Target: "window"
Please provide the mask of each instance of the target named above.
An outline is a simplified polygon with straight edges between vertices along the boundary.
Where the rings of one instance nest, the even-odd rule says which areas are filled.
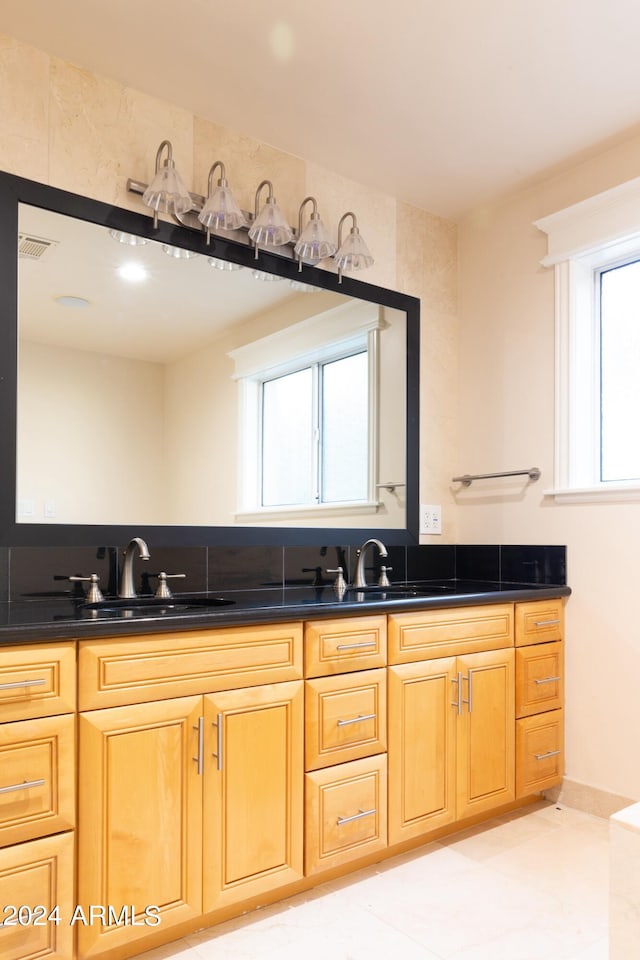
[[[550,493],[560,500],[640,499],[640,432],[637,426],[640,413],[640,180],[635,180],[540,220],[534,224],[548,235],[548,254],[542,264],[555,267],[556,285],[556,407],[555,486]]]
[[[266,379],[260,383],[261,442],[260,447],[261,506],[266,507],[366,501],[368,494],[367,474],[369,422],[368,399],[368,352],[366,347],[356,352],[316,363],[272,379]]]
[[[287,337],[271,334],[231,351],[240,393],[240,452],[242,487],[238,492],[237,520],[259,522],[278,518],[286,522],[301,515],[347,516],[378,511],[376,471],[380,455],[378,402],[381,388],[379,336],[389,325],[376,305],[364,302],[351,302],[308,317],[287,328]]]

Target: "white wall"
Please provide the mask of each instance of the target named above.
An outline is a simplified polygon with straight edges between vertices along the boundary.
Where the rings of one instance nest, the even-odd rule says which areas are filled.
[[[640,713],[637,678],[640,674],[640,628],[637,614],[636,579],[640,569],[640,503],[559,505],[543,491],[553,486],[554,448],[554,272],[539,266],[546,251],[546,237],[531,225],[534,220],[636,176],[640,165],[640,137],[635,137],[498,203],[473,212],[460,224],[460,396],[458,409],[460,444],[456,472],[486,472],[538,466],[542,471],[541,481],[527,485],[518,480],[475,484],[457,496],[460,542],[567,544],[568,578],[573,592],[567,604],[566,775],[574,781],[640,800],[640,762],[637,751]],[[637,423],[629,422],[629,430],[637,433]]]

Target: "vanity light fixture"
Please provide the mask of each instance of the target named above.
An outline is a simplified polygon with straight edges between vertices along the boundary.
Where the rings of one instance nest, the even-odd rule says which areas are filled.
[[[145,190],[142,196],[143,202],[154,210],[153,218],[154,228],[158,226],[158,211],[173,214],[184,214],[193,208],[193,201],[177,170],[172,155],[172,143],[168,140],[163,140],[157,151],[155,165],[155,174],[151,182]],[[166,158],[162,160],[163,151],[166,151]]]
[[[366,268],[373,264],[374,260],[359,231],[355,214],[351,210],[342,216],[339,222],[338,233],[338,249],[334,255],[334,259],[338,267],[338,274],[339,282],[342,282],[342,273],[346,270],[356,270]],[[347,217],[352,217],[352,225],[349,235],[342,242],[342,226]]]
[[[315,264],[334,255],[337,249],[336,244],[332,241],[328,231],[318,213],[317,202],[314,197],[308,196],[301,203],[298,216],[298,240],[293,248],[298,260],[298,271],[302,271],[303,260],[310,264]],[[303,209],[309,202],[314,206],[308,222],[303,230],[302,223]]]
[[[249,238],[253,241],[255,250],[255,259],[258,259],[258,246],[278,247],[288,243],[293,239],[293,231],[287,222],[276,202],[271,181],[265,179],[259,185],[256,191],[255,198],[254,220],[249,230]],[[259,197],[262,190],[266,185],[269,189],[268,198],[259,213]]]
[[[199,214],[198,219],[206,229],[206,243],[210,243],[210,229],[236,230],[248,226],[247,220],[238,205],[227,183],[225,167],[221,161],[216,161],[210,169],[208,177],[208,192],[203,208]],[[215,190],[213,190],[213,176],[216,168],[220,168],[220,176]]]

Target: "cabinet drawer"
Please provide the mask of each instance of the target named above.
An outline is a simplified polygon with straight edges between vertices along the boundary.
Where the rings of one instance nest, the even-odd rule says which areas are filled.
[[[66,833],[13,846],[0,850],[0,908],[10,905],[23,905],[32,910],[31,923],[0,926],[0,956],[5,960],[68,960],[74,956],[74,927],[70,924],[74,907],[74,864],[73,833]],[[56,920],[47,921],[47,917],[57,906]],[[2,919],[6,921],[10,915],[4,912]]]
[[[154,635],[133,639],[113,638],[100,641],[81,641],[79,647],[79,710],[83,710],[138,703],[298,679],[302,678],[302,623],[283,624],[233,628],[185,633]]]
[[[75,716],[68,715],[0,724],[0,847],[73,828],[75,817],[74,759],[75,755]]]
[[[306,838],[305,871],[307,875],[332,868],[385,848],[387,843],[387,813],[386,794],[387,788],[386,755],[353,761],[305,775],[306,793]]]
[[[307,771],[380,753],[386,751],[386,670],[382,668],[331,677],[324,677],[305,681],[305,766]]]
[[[545,711],[558,709],[563,706],[563,645],[560,641],[517,648],[516,653],[516,717],[524,717]]]
[[[0,718],[1,722],[69,713],[75,711],[75,643],[71,641],[58,644],[27,644],[0,649]]]
[[[376,616],[315,621],[305,623],[305,677],[315,677],[385,666],[387,661],[387,647],[386,616]]]
[[[557,710],[535,716],[523,718],[516,721],[516,794],[518,798],[547,789],[561,781],[564,768],[564,743],[563,710]]]
[[[562,640],[564,636],[564,602],[562,598],[548,600],[519,603],[515,604],[515,646],[522,646],[551,641]]]
[[[513,604],[482,605],[451,609],[441,609],[394,615],[389,616],[389,664],[395,664],[504,648],[513,646]]]

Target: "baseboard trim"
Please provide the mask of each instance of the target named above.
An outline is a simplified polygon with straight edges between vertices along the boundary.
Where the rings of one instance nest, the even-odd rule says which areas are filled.
[[[561,784],[544,791],[544,796],[548,799],[599,817],[606,819],[620,810],[633,804],[638,801],[631,798],[625,797],[566,778],[564,778]]]

